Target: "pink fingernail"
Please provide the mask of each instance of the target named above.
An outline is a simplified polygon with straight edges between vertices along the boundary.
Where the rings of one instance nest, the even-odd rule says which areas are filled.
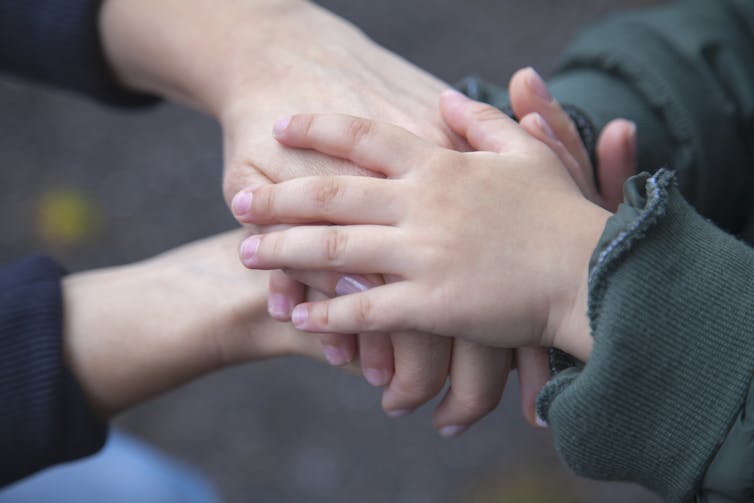
[[[405,416],[411,413],[413,411],[410,409],[397,409],[399,410],[395,410],[387,412],[388,417],[393,418],[397,418]]]
[[[323,351],[326,358],[329,363],[334,366],[341,366],[347,363],[348,359],[346,357],[345,352],[341,349],[335,346],[329,345],[323,345]]]
[[[269,296],[268,303],[268,311],[271,316],[276,319],[287,319],[290,317],[292,304],[287,296],[279,294],[275,294]]]
[[[299,305],[294,308],[291,314],[291,320],[295,327],[300,328],[304,328],[308,320],[309,315],[308,308],[302,305]]]
[[[368,368],[363,371],[364,376],[369,383],[373,386],[380,387],[386,385],[389,379],[389,375],[386,371],[378,369]]]
[[[531,89],[540,97],[547,102],[550,102],[554,99],[548,88],[546,84],[537,71],[530,67],[530,76],[528,80],[528,83]]]
[[[291,117],[279,118],[274,124],[273,129],[273,133],[275,137],[279,137],[283,136],[291,121]]]
[[[445,90],[442,94],[445,99],[449,99],[455,101],[465,101],[470,99],[462,93],[453,88]]]
[[[463,425],[449,425],[444,427],[439,430],[440,435],[446,438],[450,438],[458,436],[467,430],[469,426]]]
[[[339,296],[362,292],[370,289],[375,285],[361,276],[346,275],[340,278],[335,287],[336,294]]]
[[[247,214],[251,208],[253,195],[246,191],[242,191],[235,195],[231,203],[234,214],[241,216]]]
[[[255,263],[256,255],[261,239],[259,236],[251,236],[244,241],[241,246],[240,250],[240,254],[242,263],[248,267],[252,267]]]
[[[536,423],[538,427],[543,428],[549,428],[549,424],[537,414],[535,420]]]

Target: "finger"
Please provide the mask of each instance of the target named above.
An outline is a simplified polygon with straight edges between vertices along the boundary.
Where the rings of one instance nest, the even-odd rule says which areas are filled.
[[[512,351],[508,349],[488,348],[471,342],[456,338],[454,343],[450,373],[450,388],[434,412],[433,423],[443,437],[455,437],[467,430],[472,424],[494,410],[500,401],[510,371],[512,359]]]
[[[559,158],[581,191],[584,196],[594,202],[600,203],[600,197],[596,190],[590,165],[586,167],[582,166],[578,162],[558,138],[553,130],[542,116],[535,112],[527,115],[521,119],[520,124],[523,129],[533,136],[547,145]]]
[[[273,223],[295,224],[325,222],[344,224],[393,224],[403,212],[403,202],[407,199],[401,184],[393,181],[357,176],[315,176],[299,178],[277,184],[244,189],[233,198],[232,207],[235,218],[241,222],[261,225]]]
[[[531,113],[539,113],[551,127],[557,137],[576,160],[578,164],[591,173],[591,164],[588,153],[584,146],[575,124],[550,93],[544,81],[533,68],[525,68],[515,73],[510,82],[509,88],[510,102],[516,116],[520,119]]]
[[[617,119],[608,123],[601,133],[597,143],[598,172],[599,186],[605,208],[614,212],[623,199],[623,183],[636,172],[636,126],[633,122],[622,119]]]
[[[416,257],[407,257],[401,246],[400,231],[392,227],[358,225],[345,227],[331,226],[310,226],[294,227],[284,231],[253,235],[243,241],[240,247],[241,261],[246,267],[256,269],[273,269],[288,268],[302,270],[321,270],[360,273],[388,273],[399,274],[415,263]]]
[[[444,120],[453,131],[467,139],[472,148],[478,151],[487,151],[501,153],[509,149],[518,142],[527,141],[529,137],[523,132],[513,120],[497,109],[489,105],[474,101],[454,90],[447,90],[441,95],[440,108]]]
[[[435,146],[400,127],[367,119],[340,114],[301,114],[278,120],[273,131],[275,138],[286,146],[311,149],[336,157],[349,160],[361,167],[392,177],[399,177],[404,174],[414,165],[422,163],[439,147]]]
[[[524,418],[533,426],[544,426],[541,419],[538,418],[536,412],[536,401],[538,393],[546,384],[550,378],[549,364],[547,352],[544,348],[518,348],[515,353],[516,363],[518,371],[522,411]]]
[[[390,417],[399,417],[407,414],[433,398],[442,390],[447,379],[453,342],[451,338],[437,336],[425,333],[409,332],[399,332],[392,335],[395,363],[395,374],[383,394],[382,401],[383,408]]]
[[[393,377],[394,373],[394,351],[390,336],[384,333],[364,333],[358,335],[358,349],[359,359],[361,363],[362,372],[365,378],[371,385],[379,387],[388,385]]]
[[[309,332],[339,333],[393,332],[419,329],[416,321],[422,319],[422,313],[402,299],[416,298],[419,294],[405,282],[396,282],[373,288],[365,292],[352,294],[320,302],[311,302],[295,306],[291,316],[292,322],[298,329]]]
[[[363,375],[372,386],[386,386],[392,378],[394,371],[393,346],[389,335],[382,333],[366,333],[358,335],[358,351]],[[341,276],[334,289],[337,295],[348,295],[366,291],[374,287],[385,284],[382,277],[372,275],[368,278],[363,276],[353,275]]]
[[[320,333],[319,337],[325,359],[333,366],[343,366],[353,361],[357,353],[357,340],[355,336],[349,333]],[[325,294],[308,289],[307,298],[312,301],[320,301],[328,299]]]
[[[270,273],[269,284],[268,307],[268,312],[272,318],[281,321],[289,321],[293,307],[301,303],[305,300],[306,286],[286,275],[283,271],[277,270]]]

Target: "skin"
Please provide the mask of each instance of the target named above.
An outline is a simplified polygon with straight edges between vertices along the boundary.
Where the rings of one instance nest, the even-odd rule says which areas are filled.
[[[302,110],[345,112],[398,124],[436,145],[464,150],[470,147],[442,121],[436,106],[436,96],[446,85],[407,62],[376,45],[355,27],[309,2],[297,0],[228,0],[220,3],[209,0],[105,0],[101,11],[100,24],[104,52],[115,75],[125,86],[183,103],[214,116],[222,126],[225,150],[224,193],[227,202],[242,187],[282,181],[313,174],[373,174],[346,160],[339,160],[311,151],[284,149],[268,135],[269,124],[277,117]],[[358,346],[370,382],[386,386],[382,407],[392,415],[404,415],[436,395],[443,387],[450,371],[455,386],[435,420],[436,426],[470,424],[497,404],[510,364],[510,357],[490,347],[463,348],[468,343],[422,334],[363,334],[357,342],[350,336],[328,334],[322,337],[330,361],[339,364],[353,360]],[[270,273],[270,313],[278,319],[288,319],[294,303],[285,299],[316,298],[317,294],[277,272]],[[533,424],[533,392],[547,376],[542,365],[536,371],[519,371],[535,380],[521,386],[527,393],[525,415]],[[319,291],[332,291],[338,278],[331,279]],[[485,389],[471,396],[461,395],[459,389]],[[517,366],[525,365],[538,359],[521,358]]]
[[[343,115],[299,115],[277,122],[274,136],[286,146],[310,149],[347,159],[384,174],[387,180],[346,177],[307,178],[255,189],[248,216],[257,223],[332,222],[336,227],[307,226],[255,236],[245,240],[240,252],[247,268],[329,269],[345,273],[379,273],[400,276],[401,281],[323,302],[302,304],[295,308],[291,319],[301,330],[347,332],[413,329],[446,336],[463,331],[465,338],[478,344],[495,347],[554,346],[587,361],[592,347],[586,316],[586,281],[589,258],[610,213],[587,200],[558,156],[494,108],[469,100],[456,92],[446,92],[440,104],[447,125],[466,138],[473,147],[488,152],[460,153],[436,147],[395,126]]]
[[[442,121],[436,106],[436,96],[446,85],[372,42],[349,23],[308,2],[292,0],[230,0],[220,3],[209,0],[106,0],[100,16],[101,37],[107,58],[116,76],[125,86],[183,103],[215,116],[222,126],[225,150],[224,192],[227,200],[242,187],[315,174],[370,174],[354,164],[314,153],[281,148],[268,134],[269,124],[282,114],[300,110],[348,112],[400,124],[436,144],[457,148],[468,148]],[[417,334],[402,336],[396,333],[386,345],[384,337],[371,339],[385,356],[392,350],[395,369],[383,396],[383,408],[394,416],[407,413],[434,397],[442,389],[447,378],[453,352],[452,340]],[[482,362],[470,361],[463,367],[486,366],[495,358],[485,357]],[[306,37],[290,37],[290,33],[307,33]],[[458,368],[465,357],[459,357],[453,368]],[[480,347],[479,353],[497,351]],[[464,403],[453,406],[460,411]]]
[[[322,359],[316,338],[303,336],[289,324],[281,324],[270,318],[266,311],[266,272],[248,271],[239,264],[234,249],[235,243],[244,235],[244,231],[233,231],[183,246],[143,262],[68,275],[62,281],[64,323],[63,338],[64,357],[95,410],[103,417],[109,417],[127,408],[207,373],[227,366],[287,355],[302,355]]]

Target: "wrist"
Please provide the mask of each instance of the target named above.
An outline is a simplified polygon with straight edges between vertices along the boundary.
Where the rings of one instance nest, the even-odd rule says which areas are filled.
[[[551,307],[544,338],[544,345],[557,348],[570,354],[583,361],[588,361],[592,348],[592,340],[587,313],[589,262],[607,221],[611,214],[607,211],[589,202],[585,199],[580,199],[576,208],[561,213],[569,215],[568,222],[558,226],[562,229],[567,229],[568,233],[559,242],[565,246],[558,247],[558,259],[553,262],[559,265],[561,281],[553,282],[554,288],[552,294]]]
[[[166,0],[156,3],[146,0],[107,0],[103,5],[100,17],[100,29],[107,59],[121,82],[130,88],[159,95],[204,111],[218,118],[240,97],[254,96],[256,89],[281,85],[291,67],[291,55],[304,54],[317,58],[318,43],[312,43],[311,36],[302,41],[301,33],[311,34],[313,25],[326,38],[335,34],[352,37],[359,33],[352,25],[305,0],[249,0],[216,3],[210,0]]]

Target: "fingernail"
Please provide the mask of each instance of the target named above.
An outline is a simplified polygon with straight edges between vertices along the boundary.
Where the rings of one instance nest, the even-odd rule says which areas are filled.
[[[273,129],[273,133],[275,137],[281,137],[284,133],[289,125],[291,121],[291,117],[279,118],[274,124]]]
[[[539,128],[550,138],[555,141],[559,141],[557,137],[552,129],[545,119],[538,113],[534,113],[535,119]]]
[[[467,430],[469,426],[463,425],[449,425],[440,429],[439,432],[440,435],[446,438],[450,438],[458,436]]]
[[[443,98],[458,101],[462,101],[470,99],[465,95],[455,89],[450,88],[442,92]]]
[[[260,243],[260,236],[251,236],[245,240],[242,244],[240,249],[240,253],[241,259],[243,264],[249,267],[253,266],[255,263],[256,254]]]
[[[280,319],[287,319],[291,314],[291,305],[292,305],[287,296],[279,294],[272,294],[268,300],[268,312],[273,318]]]
[[[294,308],[291,314],[291,320],[295,327],[299,328],[303,328],[308,320],[309,315],[307,306],[299,305]]]
[[[388,411],[386,414],[391,418],[397,418],[405,416],[411,413],[413,411],[410,409],[397,409],[399,410]]]
[[[368,290],[375,285],[362,277],[358,276],[347,275],[340,278],[335,287],[336,294],[339,296],[362,292]]]
[[[241,216],[247,214],[251,208],[252,202],[252,194],[246,191],[242,191],[235,195],[231,203],[234,214]]]
[[[540,97],[544,100],[548,102],[552,101],[553,97],[549,91],[546,84],[542,78],[537,71],[530,67],[530,76],[528,80],[528,83],[531,89]]]
[[[345,354],[343,350],[335,346],[329,345],[323,345],[323,351],[326,358],[329,363],[334,366],[341,366],[348,362]]]
[[[386,385],[389,378],[388,372],[378,369],[368,368],[363,371],[364,376],[369,383],[373,386],[380,387]]]
[[[549,428],[549,424],[537,414],[535,420],[537,426],[544,429]]]

